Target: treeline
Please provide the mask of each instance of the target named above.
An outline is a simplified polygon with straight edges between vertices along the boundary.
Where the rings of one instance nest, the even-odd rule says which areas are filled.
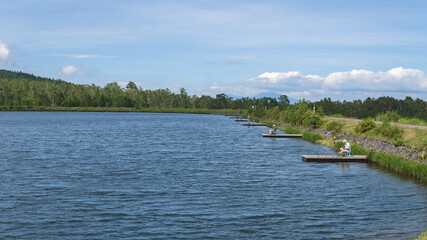
[[[117,82],[109,83],[104,88],[94,85],[83,85],[75,84],[63,81],[39,77],[29,74],[4,70],[0,70],[0,107],[7,108],[30,108],[42,106],[81,107],[115,107],[138,108],[192,108],[215,109],[247,109],[253,106],[261,105],[268,108],[277,107],[283,108],[289,102],[287,97],[283,96],[279,99],[285,100],[284,104],[280,102],[275,98],[266,97],[260,98],[242,98],[234,99],[223,93],[219,94],[214,97],[205,95],[199,96],[194,95],[190,96],[183,87],[179,93],[174,93],[167,89],[150,90],[137,87],[134,82],[129,82],[125,88],[120,87]]]
[[[0,70],[0,108],[5,109],[18,108],[23,109],[43,106],[48,107],[115,107],[138,108],[189,108],[212,109],[256,109],[256,115],[262,115],[264,110],[276,108],[281,111],[286,110],[289,105],[289,99],[285,94],[277,98],[266,97],[260,98],[233,98],[222,93],[213,97],[205,95],[199,96],[188,94],[185,89],[181,88],[179,93],[174,93],[167,89],[150,90],[139,87],[133,82],[129,82],[125,88],[120,87],[117,82],[109,83],[104,87],[93,85],[80,85],[58,80],[40,77],[25,73],[5,70]],[[347,117],[364,118],[373,118],[380,114],[384,114],[388,112],[393,112],[401,117],[418,118],[427,121],[427,102],[418,98],[414,100],[410,97],[400,100],[390,97],[381,97],[379,98],[369,98],[365,100],[343,101],[333,101],[329,98],[314,102],[304,101],[311,110],[315,104],[317,110],[327,115],[339,114]]]
[[[380,97],[376,99],[368,97],[366,100],[342,101],[333,101],[329,98],[325,98],[322,100],[315,103],[316,107],[322,110],[327,115],[340,114],[347,117],[353,117],[361,119],[370,118],[375,118],[379,114],[384,114],[392,112],[401,117],[410,118],[418,118],[427,121],[427,102],[418,98],[415,100],[409,96],[401,100],[390,97]],[[310,103],[310,107],[314,107],[314,103]]]

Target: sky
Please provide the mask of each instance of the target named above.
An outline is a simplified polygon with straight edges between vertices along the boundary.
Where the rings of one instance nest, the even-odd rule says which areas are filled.
[[[75,0],[0,0],[0,68],[30,73],[40,76],[63,80],[79,84],[93,84],[103,87],[108,83],[116,81],[123,87],[131,80],[144,89],[168,89],[178,93],[180,88],[185,88],[190,95],[215,95],[221,93],[236,97],[249,97],[275,94],[300,99],[317,100],[329,97],[335,100],[351,100],[371,97],[390,96],[402,99],[408,96],[427,100],[427,0],[360,0],[356,1],[344,0],[265,0],[261,1],[241,0],[183,0],[179,1],[165,0],[148,1],[140,0],[113,1]]]

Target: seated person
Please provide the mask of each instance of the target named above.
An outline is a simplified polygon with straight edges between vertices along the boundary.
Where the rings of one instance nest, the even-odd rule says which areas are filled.
[[[273,130],[272,128],[269,132],[269,134],[276,134],[277,126],[275,125],[273,125]]]
[[[351,147],[349,142],[345,139],[344,138],[343,143],[345,143],[344,147],[342,148],[340,148],[340,150],[339,155],[342,156],[350,156],[351,152]]]

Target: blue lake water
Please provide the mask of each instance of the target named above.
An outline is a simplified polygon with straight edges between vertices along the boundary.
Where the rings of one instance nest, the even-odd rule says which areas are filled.
[[[210,239],[405,239],[416,236],[427,227],[427,187],[363,163],[337,164],[308,163],[301,161],[301,154],[335,154],[332,149],[295,139],[263,139],[260,134],[268,131],[267,127],[245,127],[226,116],[146,113],[82,113],[60,112],[0,112],[0,239]]]

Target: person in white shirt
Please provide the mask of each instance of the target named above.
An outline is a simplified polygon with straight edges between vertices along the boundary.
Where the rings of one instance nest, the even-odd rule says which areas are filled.
[[[340,150],[339,155],[344,156],[349,156],[351,153],[351,147],[349,142],[345,139],[344,138],[343,143],[345,143],[344,147],[342,148],[340,148]]]

